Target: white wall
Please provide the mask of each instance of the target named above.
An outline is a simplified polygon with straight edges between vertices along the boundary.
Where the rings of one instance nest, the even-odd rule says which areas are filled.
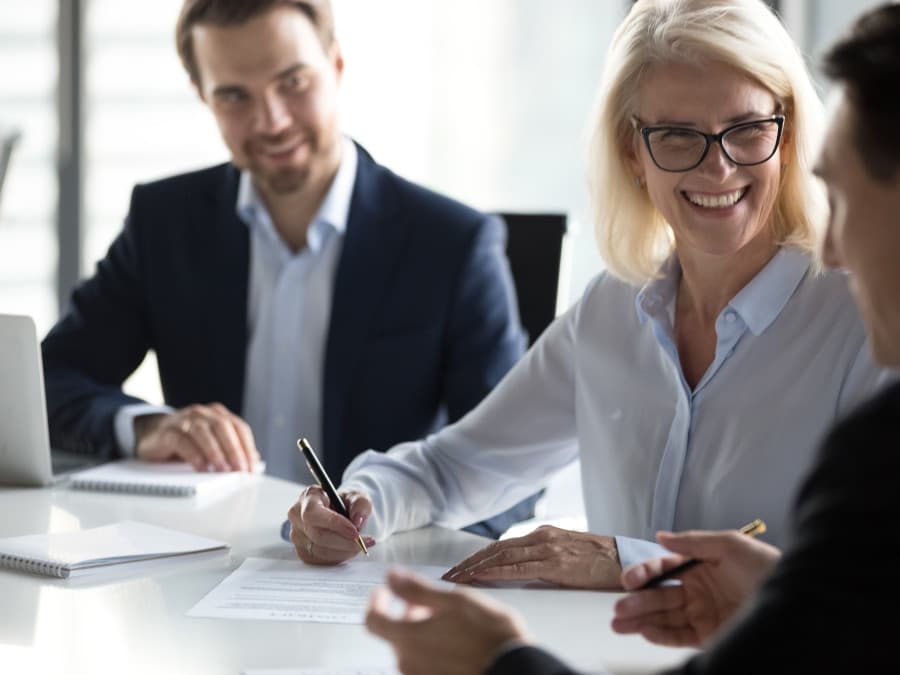
[[[585,183],[583,177],[583,137],[608,42],[622,15],[620,2],[588,0],[458,0],[452,3],[415,0],[336,0],[338,35],[343,44],[347,65],[343,96],[344,127],[382,162],[407,176],[485,210],[566,212],[572,215],[574,266],[568,297],[575,297],[600,265],[587,222]]]

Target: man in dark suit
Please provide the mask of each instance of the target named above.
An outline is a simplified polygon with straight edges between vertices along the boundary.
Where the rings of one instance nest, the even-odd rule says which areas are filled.
[[[704,562],[679,574],[682,584],[636,591],[616,604],[615,631],[640,634],[661,644],[703,646],[707,648],[671,673],[695,674],[786,673],[883,673],[900,671],[896,642],[896,608],[900,603],[896,579],[900,501],[895,494],[900,467],[900,385],[894,384],[841,422],[827,436],[816,463],[798,495],[794,512],[793,540],[783,553],[735,532],[661,533],[659,542],[680,555],[641,563],[623,572],[623,587],[637,590],[651,578],[693,557]],[[825,248],[825,263],[848,269],[875,356],[885,367],[900,368],[900,145],[900,3],[877,8],[860,18],[849,35],[826,57],[826,72],[841,85],[815,172],[827,182],[831,213]],[[384,589],[375,597],[367,619],[370,630],[392,641],[403,674],[464,672],[494,675],[574,675],[574,670],[547,652],[532,645],[519,621],[506,610],[472,593],[444,592],[408,574],[393,574],[388,581],[395,594],[417,607],[417,621],[391,618]]]
[[[211,109],[232,158],[231,163],[135,187],[125,226],[92,277],[74,292],[70,309],[42,343],[51,433],[55,446],[111,457],[133,455],[149,461],[183,459],[201,470],[249,470],[262,454],[270,474],[307,483],[311,479],[294,442],[300,435],[309,438],[335,480],[359,452],[424,436],[472,409],[518,359],[525,346],[504,248],[506,234],[501,222],[406,181],[374,162],[367,152],[341,134],[336,102],[344,64],[328,0],[185,0],[176,30],[179,54],[202,101]],[[121,392],[121,384],[151,349],[155,351],[167,407],[149,406]],[[531,502],[482,532],[495,535],[514,519],[530,515]]]

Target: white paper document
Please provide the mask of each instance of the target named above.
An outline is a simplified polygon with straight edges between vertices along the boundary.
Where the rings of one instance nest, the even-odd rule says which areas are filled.
[[[362,624],[369,595],[377,587],[383,584],[388,570],[396,565],[360,560],[331,567],[309,566],[300,561],[247,558],[244,563],[187,612],[187,616],[226,619],[244,619],[350,624]],[[437,582],[447,568],[434,566],[403,566],[408,569]],[[450,588],[452,584],[440,582]]]

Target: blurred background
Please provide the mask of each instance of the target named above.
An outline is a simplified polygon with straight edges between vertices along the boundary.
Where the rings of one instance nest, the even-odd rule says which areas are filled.
[[[334,0],[338,32],[348,64],[342,90],[343,127],[381,162],[401,174],[486,210],[563,212],[570,214],[570,255],[563,269],[562,304],[567,305],[600,268],[591,237],[583,176],[583,139],[607,43],[630,3],[626,0],[380,0]],[[89,274],[121,226],[133,184],[227,160],[212,119],[193,93],[173,47],[174,24],[181,0],[0,0],[0,130],[20,131],[0,203],[0,312],[32,314],[42,334],[52,325],[76,280]],[[811,60],[861,11],[878,3],[874,0],[784,0],[772,2]]]
[[[583,175],[584,137],[608,43],[631,2],[623,0],[334,0],[338,36],[346,59],[341,106],[344,130],[368,149],[377,160],[402,175],[487,211],[566,213],[570,226],[561,267],[558,311],[568,307],[602,266],[594,248]],[[0,312],[33,315],[42,336],[57,318],[75,284],[90,273],[120,228],[133,184],[227,160],[212,117],[199,102],[176,55],[172,35],[181,0],[0,0],[0,134],[16,131],[19,137],[0,197]],[[875,0],[772,0],[772,4],[814,65],[819,54],[857,14],[879,3]],[[577,466],[558,482],[548,515],[580,513],[570,494],[580,495]],[[129,392],[157,403],[161,398],[152,354],[126,385]]]
[[[347,62],[342,91],[343,127],[381,162],[402,175],[487,211],[567,213],[570,230],[562,264],[559,311],[568,306],[601,268],[592,240],[583,175],[583,141],[607,44],[631,2],[625,0],[334,0],[338,36]],[[181,0],[0,0],[0,134],[16,129],[20,136],[9,166],[0,201],[0,312],[33,315],[41,335],[53,324],[77,280],[89,275],[121,226],[133,184],[227,160],[212,117],[198,101],[177,58],[172,34]],[[879,3],[874,0],[772,0],[773,5],[811,61],[862,11]],[[155,402],[160,398],[152,356],[126,386],[131,392]]]

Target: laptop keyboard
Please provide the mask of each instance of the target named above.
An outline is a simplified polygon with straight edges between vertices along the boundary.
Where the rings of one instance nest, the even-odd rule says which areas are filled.
[[[53,449],[51,452],[51,463],[54,476],[55,475],[67,473],[89,467],[98,463],[97,459],[93,457],[65,451]]]

